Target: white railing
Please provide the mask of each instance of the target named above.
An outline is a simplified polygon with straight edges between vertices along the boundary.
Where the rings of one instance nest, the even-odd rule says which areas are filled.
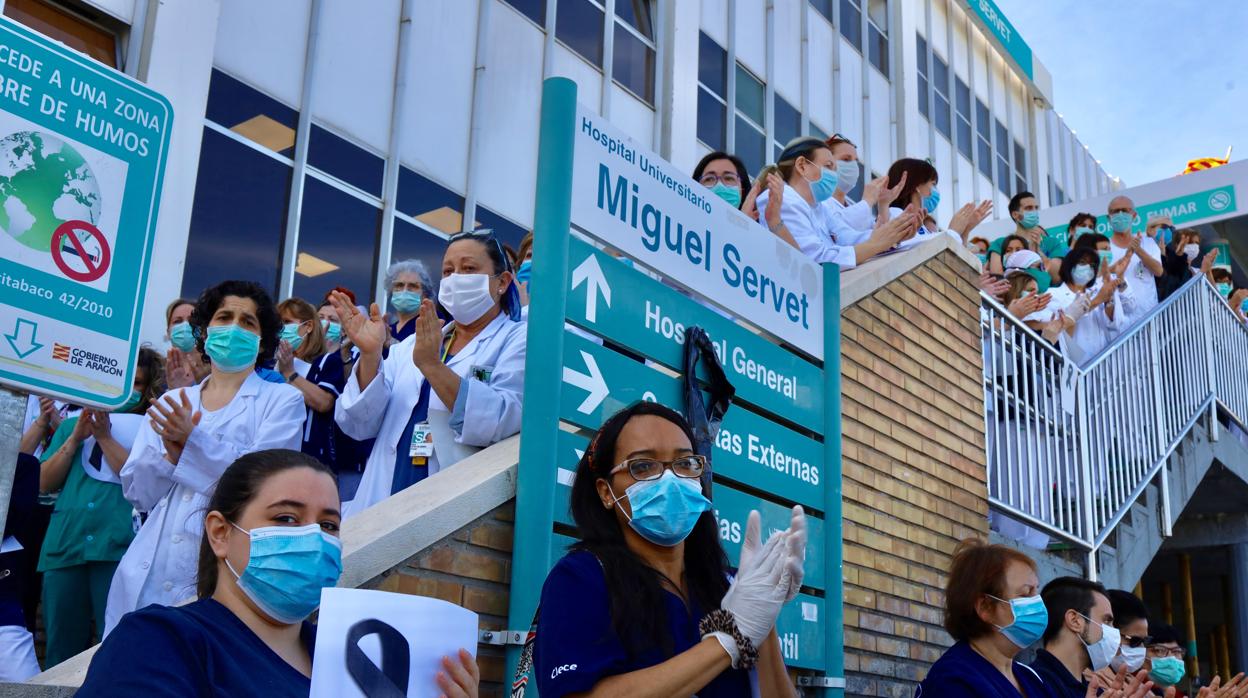
[[[1075,363],[986,295],[981,306],[989,491],[992,507],[1038,530],[1088,551],[1089,573],[1095,576],[1095,553],[1151,482],[1159,480],[1164,534],[1170,535],[1168,478],[1159,476],[1172,452],[1204,412],[1212,415],[1217,403],[1241,424],[1248,415],[1248,331],[1204,277],[1194,278],[1083,365]]]

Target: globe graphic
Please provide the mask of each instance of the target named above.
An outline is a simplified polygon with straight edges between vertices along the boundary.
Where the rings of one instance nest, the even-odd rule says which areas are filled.
[[[54,230],[68,220],[81,220],[97,225],[100,215],[100,191],[96,177],[82,155],[57,136],[39,131],[19,131],[0,139],[0,229],[20,243],[33,249],[49,253]]]

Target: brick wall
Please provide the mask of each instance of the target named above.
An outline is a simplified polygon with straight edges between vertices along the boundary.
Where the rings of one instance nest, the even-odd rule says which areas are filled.
[[[852,695],[912,697],[916,683],[951,642],[941,627],[943,588],[950,555],[959,540],[972,535],[987,536],[987,495],[983,426],[982,359],[978,326],[977,273],[953,253],[945,251],[842,311],[842,341],[845,633],[848,692]]]
[[[437,598],[463,606],[480,614],[480,629],[505,630],[509,600],[509,587],[514,520],[514,502],[510,502],[481,517],[440,542],[369,582],[364,587]],[[481,697],[500,697],[504,695],[505,660],[503,646],[479,645],[477,654],[481,675]]]

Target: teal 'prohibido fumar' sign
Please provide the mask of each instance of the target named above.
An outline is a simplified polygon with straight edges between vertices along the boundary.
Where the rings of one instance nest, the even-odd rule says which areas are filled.
[[[6,19],[0,19],[0,336],[0,384],[111,408],[127,402],[133,381],[139,327],[173,115],[169,101],[137,81]]]
[[[818,674],[822,695],[841,695],[844,686],[839,328],[839,275],[836,265],[818,266],[601,117],[577,105],[573,82],[552,77],[543,86],[524,410],[518,473],[509,629],[529,627],[547,572],[577,539],[570,503],[579,464],[595,431],[613,414],[638,401],[652,401],[684,412],[687,387],[710,390],[704,363],[690,376],[684,358],[689,330],[702,328],[735,393],[710,447],[711,480],[708,484],[718,541],[732,566],[738,561],[749,513],[757,509],[768,534],[788,527],[794,503],[806,508],[809,536],[802,593],[784,607],[775,625],[783,661],[791,668]],[[510,650],[507,662],[514,669],[518,652]]]

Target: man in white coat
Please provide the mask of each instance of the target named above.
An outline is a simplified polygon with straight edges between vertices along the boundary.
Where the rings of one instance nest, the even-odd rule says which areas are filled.
[[[361,354],[335,407],[335,420],[344,433],[357,440],[377,438],[354,499],[344,504],[343,515],[348,517],[490,445],[516,433],[520,430],[528,327],[520,318],[521,308],[510,265],[498,242],[488,233],[477,232],[453,236],[444,258],[439,299],[455,320],[442,328],[431,299],[423,299],[413,334],[381,356],[388,330],[376,303],[365,316],[339,293],[331,297],[345,331]]]

